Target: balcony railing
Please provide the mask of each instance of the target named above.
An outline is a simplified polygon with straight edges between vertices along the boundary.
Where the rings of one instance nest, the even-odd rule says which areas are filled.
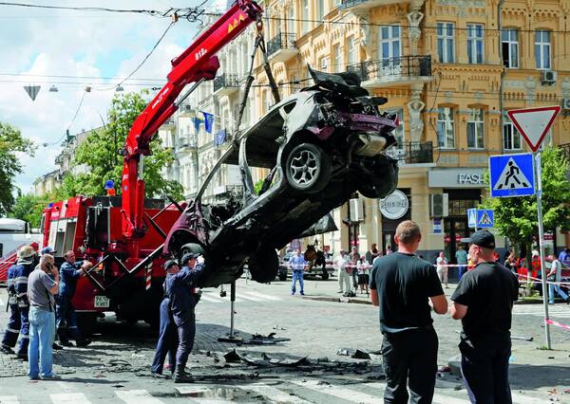
[[[239,79],[237,75],[231,74],[222,74],[214,79],[213,85],[214,89],[214,92],[224,89],[228,89],[232,91],[239,89]]]
[[[338,7],[338,8],[342,10],[347,9],[359,9],[364,10],[376,7],[381,6],[399,3],[404,3],[407,1],[397,0],[341,0],[341,2]]]
[[[432,64],[430,55],[417,55],[415,56],[403,56],[363,62],[347,66],[347,71],[356,73],[364,82],[372,80],[385,80],[391,82],[401,79],[407,80],[416,77],[432,77]]]
[[[285,51],[287,57],[291,54],[297,54],[298,50],[295,43],[296,34],[286,34],[280,33],[267,42],[267,51],[268,57],[276,56],[276,53]]]
[[[400,165],[404,164],[408,165],[413,164],[420,164],[433,163],[433,142],[404,142],[396,147],[389,150],[386,154],[399,161]]]

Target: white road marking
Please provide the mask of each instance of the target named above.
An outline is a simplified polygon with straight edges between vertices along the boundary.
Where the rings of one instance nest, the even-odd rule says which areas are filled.
[[[128,404],[163,404],[162,401],[152,396],[148,391],[144,390],[128,390],[124,391],[115,391],[116,396]]]
[[[250,295],[262,298],[266,300],[276,301],[280,301],[281,299],[281,298],[270,295],[268,295],[253,291],[247,291],[248,295]]]
[[[242,389],[252,391],[261,395],[268,400],[273,403],[284,404],[310,404],[310,402],[295,396],[293,396],[274,387],[262,384],[253,384],[251,385],[247,385],[241,386]]]
[[[19,404],[19,401],[17,396],[0,396],[0,403],[3,404]]]
[[[322,393],[323,393],[352,402],[356,402],[362,404],[376,404],[382,401],[380,397],[364,393],[344,387],[327,384],[318,384],[321,382],[314,380],[308,380],[306,381],[292,381],[293,384]]]
[[[57,394],[50,394],[51,401],[55,404],[62,403],[85,404],[90,404],[90,402],[83,393],[59,393]]]
[[[56,384],[64,391],[77,391],[77,387],[71,383],[66,381],[57,381]]]
[[[259,302],[264,300],[266,299],[260,299],[259,297],[249,296],[243,293],[239,293],[239,297],[242,299],[246,299],[244,300]]]

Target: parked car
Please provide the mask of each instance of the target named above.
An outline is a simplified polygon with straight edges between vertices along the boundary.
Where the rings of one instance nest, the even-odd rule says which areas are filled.
[[[372,96],[361,86],[359,77],[353,73],[330,74],[309,70],[315,83],[277,104],[253,126],[237,136],[210,172],[194,200],[190,201],[178,221],[171,229],[165,243],[164,252],[171,256],[179,257],[186,251],[201,252],[205,257],[209,268],[199,282],[204,287],[230,283],[240,276],[246,261],[253,279],[263,283],[275,279],[280,265],[275,250],[283,248],[294,238],[317,234],[314,225],[334,209],[344,204],[357,191],[367,198],[381,198],[391,193],[397,187],[398,171],[397,161],[386,155],[386,151],[397,143],[392,131],[399,125],[397,115],[379,112],[378,106],[386,102],[385,98]],[[245,194],[230,198],[223,203],[203,203],[202,197],[208,184],[217,172],[222,163],[239,164]],[[270,171],[258,195],[254,189],[250,166],[266,168]]]

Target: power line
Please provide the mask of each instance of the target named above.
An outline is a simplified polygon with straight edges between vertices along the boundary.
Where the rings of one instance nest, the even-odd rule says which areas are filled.
[[[0,6],[7,6],[29,8],[47,9],[56,10],[88,11],[99,11],[117,13],[131,13],[146,14],[151,16],[158,17],[168,18],[170,16],[164,12],[156,10],[134,9],[115,9],[100,7],[80,7],[58,6],[43,5],[22,3],[6,2],[0,2]]]

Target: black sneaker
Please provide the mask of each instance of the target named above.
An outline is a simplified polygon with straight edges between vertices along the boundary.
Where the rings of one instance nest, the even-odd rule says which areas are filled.
[[[57,344],[57,343],[54,342],[52,345],[52,349],[55,350],[62,350],[63,348],[62,346]]]
[[[71,341],[67,340],[66,340],[61,341],[60,339],[60,343],[62,346],[69,347],[74,347],[74,345]]]
[[[0,352],[1,352],[5,354],[14,354],[14,352],[12,348],[8,346],[4,345],[0,345]]]
[[[28,361],[28,355],[25,353],[18,353],[16,356],[17,358],[22,360],[24,361]]]
[[[87,338],[83,338],[83,339],[76,341],[76,346],[79,347],[86,347],[93,342],[91,340]]]

